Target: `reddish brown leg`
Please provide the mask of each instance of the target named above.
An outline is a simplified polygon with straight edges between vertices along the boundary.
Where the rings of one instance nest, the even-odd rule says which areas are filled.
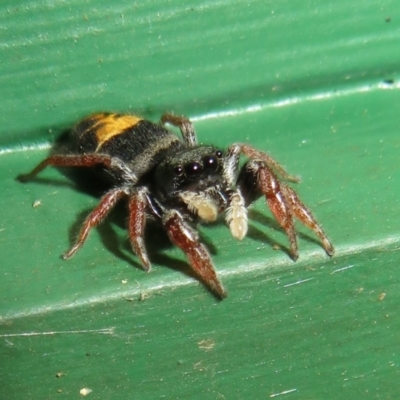
[[[209,255],[203,244],[199,241],[197,233],[190,228],[185,222],[180,214],[176,211],[170,209],[163,217],[163,222],[171,241],[181,249],[186,255],[192,268],[195,272],[208,288],[222,298],[226,297],[227,293],[221,284],[218,279]]]
[[[91,167],[100,164],[110,167],[112,163],[112,158],[106,155],[96,154],[88,154],[84,155],[54,155],[49,157],[44,160],[33,169],[30,173],[26,174],[22,174],[17,177],[21,182],[25,182],[31,180],[41,171],[48,166],[69,167]]]
[[[281,188],[285,196],[291,207],[293,213],[303,224],[309,228],[314,231],[321,241],[326,252],[329,256],[333,255],[335,250],[333,246],[311,212],[301,201],[298,197],[295,191],[282,183]]]
[[[298,257],[297,239],[294,224],[294,216],[306,226],[315,232],[321,241],[324,248],[328,255],[331,256],[335,253],[333,246],[311,212],[301,201],[294,190],[285,184],[280,182],[270,168],[262,161],[253,160],[247,163],[245,167],[247,172],[253,175],[258,189],[266,198],[268,204],[272,212],[279,223],[284,229],[289,239],[291,248],[291,256],[295,261]]]
[[[129,234],[132,247],[134,251],[140,259],[144,270],[148,273],[151,269],[151,265],[147,253],[145,246],[144,239],[144,232],[146,220],[146,197],[143,191],[139,191],[131,197],[129,201]]]
[[[196,134],[192,122],[188,119],[184,117],[167,113],[162,115],[161,120],[162,124],[168,123],[177,127],[180,129],[182,136],[185,142],[190,146],[196,146],[197,142]]]
[[[260,191],[265,195],[268,204],[276,219],[286,232],[290,242],[290,251],[292,259],[295,260],[298,258],[298,252],[297,239],[293,220],[293,216],[290,205],[287,200],[284,192],[282,192],[280,183],[270,169],[263,166],[261,162],[254,161],[251,165],[255,167],[258,171],[256,172],[258,176],[258,182]]]
[[[68,259],[75,255],[75,254],[83,245],[88,236],[90,230],[100,224],[102,221],[109,213],[119,200],[127,195],[126,190],[122,188],[118,188],[112,190],[107,193],[101,198],[100,202],[94,210],[90,214],[86,219],[82,226],[77,239],[75,243],[68,251],[63,254],[62,259]]]
[[[250,159],[255,160],[263,161],[266,165],[278,173],[282,178],[292,182],[299,182],[300,178],[289,174],[277,161],[266,153],[256,149],[251,146],[244,144],[236,144],[231,147],[237,147],[244,155]]]
[[[245,195],[247,205],[258,197],[258,193],[265,195],[267,202],[279,224],[284,228],[289,239],[291,247],[291,254],[293,259],[297,259],[298,255],[297,240],[294,226],[293,217],[295,217],[306,226],[314,231],[321,241],[324,248],[328,255],[332,256],[334,252],[333,246],[316,220],[309,209],[300,201],[295,191],[283,183],[281,183],[275,175],[275,172],[284,179],[296,182],[300,180],[294,176],[288,174],[280,164],[267,154],[248,145],[242,144],[234,144],[229,149],[230,156],[238,165],[240,154],[243,154],[250,159],[242,169],[237,183]]]

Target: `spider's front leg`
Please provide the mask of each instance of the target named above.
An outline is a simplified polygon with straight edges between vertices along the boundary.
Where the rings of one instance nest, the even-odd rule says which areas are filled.
[[[197,232],[187,224],[181,214],[175,210],[167,210],[161,219],[171,241],[182,250],[183,250],[186,255],[193,270],[207,287],[221,298],[224,298],[228,295],[218,279],[209,254],[204,245],[199,240]]]
[[[140,188],[133,192],[130,196],[128,205],[129,209],[129,221],[128,226],[130,241],[134,251],[140,260],[143,268],[146,272],[150,272],[151,266],[144,241],[144,234],[146,222],[146,209],[148,205],[147,202],[147,194],[146,189]]]
[[[239,174],[237,185],[244,198],[247,206],[261,195],[264,195],[269,206],[276,219],[286,232],[290,242],[290,250],[291,256],[295,261],[298,257],[298,253],[297,238],[294,223],[294,217],[316,233],[321,241],[326,253],[331,257],[334,253],[334,248],[321,227],[309,209],[303,204],[294,190],[278,179],[277,174],[288,180],[297,181],[297,179],[289,174],[274,160],[268,155],[247,145],[237,144],[230,148],[231,153],[236,155],[242,153],[250,159],[242,168]]]

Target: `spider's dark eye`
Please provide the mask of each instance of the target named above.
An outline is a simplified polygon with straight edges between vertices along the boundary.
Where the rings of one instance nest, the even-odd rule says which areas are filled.
[[[215,153],[218,158],[221,158],[223,154],[222,151],[218,150],[217,149],[216,153]]]
[[[188,176],[192,176],[195,175],[201,171],[201,166],[200,164],[196,162],[194,162],[187,164],[185,167],[185,172]]]
[[[215,170],[217,167],[218,163],[216,157],[212,156],[205,156],[203,159],[203,164],[205,169],[211,170]]]
[[[183,167],[179,165],[175,167],[174,170],[175,175],[180,176],[183,174]]]

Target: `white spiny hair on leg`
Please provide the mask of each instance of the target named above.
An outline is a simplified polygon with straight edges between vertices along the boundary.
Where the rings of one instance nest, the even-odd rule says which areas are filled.
[[[239,191],[235,191],[232,195],[230,200],[230,204],[226,212],[226,221],[230,229],[231,233],[236,239],[241,240],[246,236],[248,228],[248,222],[247,211],[243,197]]]
[[[224,170],[223,175],[229,186],[234,186],[236,182],[240,156],[240,145],[234,144],[228,150],[228,155],[224,161]]]

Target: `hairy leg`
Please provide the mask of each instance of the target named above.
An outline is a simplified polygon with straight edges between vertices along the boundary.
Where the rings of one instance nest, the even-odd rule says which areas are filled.
[[[123,188],[118,188],[110,191],[104,195],[101,199],[99,203],[96,207],[89,215],[84,222],[79,233],[74,245],[66,252],[62,256],[63,259],[68,259],[74,256],[77,251],[82,247],[88,236],[91,229],[95,227],[100,224],[109,213],[115,206],[120,199],[127,196],[127,191]]]
[[[269,206],[276,219],[285,231],[289,239],[291,256],[295,261],[298,257],[298,250],[296,233],[294,225],[294,218],[296,218],[307,227],[314,231],[321,241],[326,253],[331,257],[334,253],[334,248],[320,225],[317,221],[308,207],[302,203],[297,194],[294,190],[284,183],[280,181],[275,173],[276,172],[285,179],[293,181],[299,181],[296,177],[290,175],[274,160],[268,155],[248,145],[234,144],[229,150],[233,157],[237,157],[240,152],[251,159],[241,168],[237,184],[238,188],[242,193],[247,206],[261,195],[264,195]]]
[[[168,123],[177,127],[180,129],[182,136],[185,142],[191,147],[197,145],[197,140],[195,131],[192,122],[188,119],[184,117],[180,116],[176,116],[172,114],[167,113],[162,115],[161,119],[161,123],[164,124]]]
[[[185,253],[193,270],[208,288],[221,298],[227,297],[227,293],[221,284],[218,279],[209,254],[204,245],[199,241],[198,234],[186,223],[181,215],[176,210],[168,210],[163,217],[163,223],[171,241]]]
[[[129,223],[128,227],[130,240],[134,251],[141,261],[144,270],[148,273],[151,269],[151,265],[147,253],[144,241],[144,233],[146,221],[146,216],[147,198],[144,190],[139,190],[130,197],[129,204]]]
[[[18,180],[22,182],[26,182],[33,179],[39,173],[48,166],[63,167],[90,167],[101,164],[109,168],[112,164],[112,158],[106,155],[96,154],[86,154],[84,155],[54,155],[47,158],[40,163],[30,172],[26,174],[22,174],[18,176]]]

